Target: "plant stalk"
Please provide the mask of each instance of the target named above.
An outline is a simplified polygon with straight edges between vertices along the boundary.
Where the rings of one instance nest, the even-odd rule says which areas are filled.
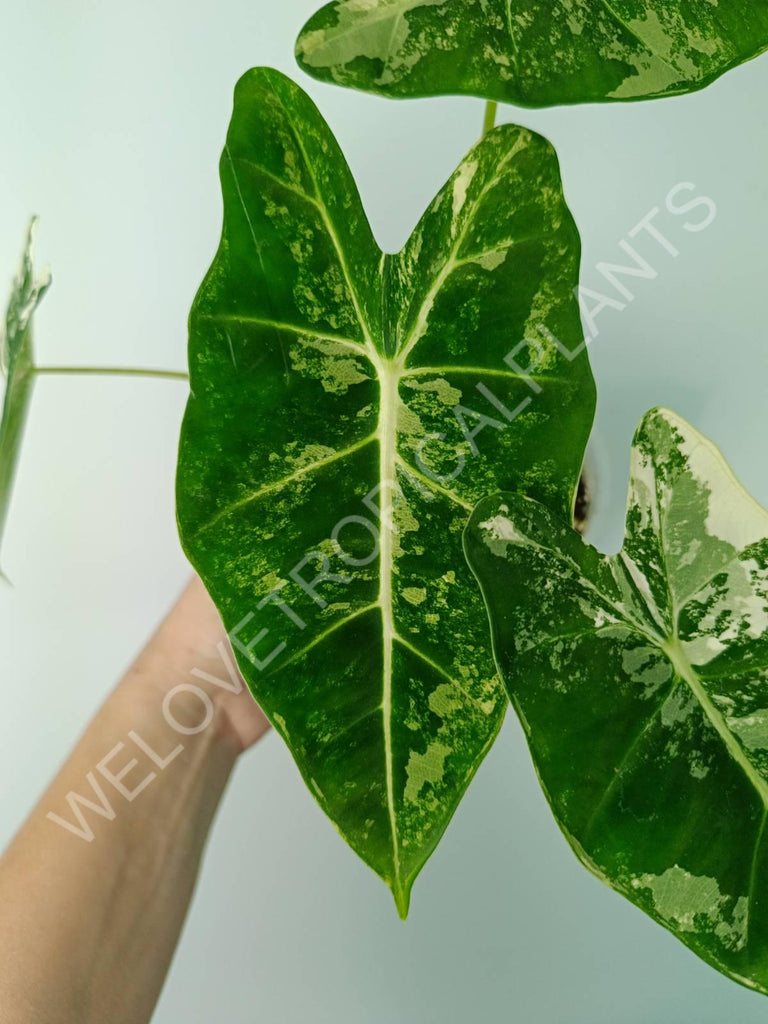
[[[34,368],[34,373],[42,375],[90,375],[113,376],[135,376],[142,377],[181,380],[189,380],[188,374],[183,372],[145,368],[97,367],[43,366]]]
[[[487,101],[485,107],[485,112],[483,124],[483,137],[494,128],[497,114],[498,104],[496,101]]]

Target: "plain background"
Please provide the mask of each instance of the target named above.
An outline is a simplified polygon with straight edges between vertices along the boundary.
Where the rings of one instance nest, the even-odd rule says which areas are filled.
[[[409,923],[400,923],[387,890],[345,846],[308,794],[279,739],[273,735],[241,762],[221,810],[186,930],[155,1019],[160,1023],[234,1022],[416,1024],[515,1021],[537,1024],[715,1024],[765,1021],[768,1002],[717,975],[648,918],[590,877],[574,860],[540,795],[519,728],[512,716],[415,889]],[[221,211],[216,169],[236,79],[250,66],[269,63],[295,76],[319,104],[346,153],[382,247],[399,249],[427,204],[479,133],[484,107],[474,99],[389,102],[311,82],[293,65],[293,38],[315,5],[309,0],[246,2],[28,0],[5,7],[0,45],[0,277],[11,278],[29,213],[40,213],[39,254],[54,270],[54,285],[36,321],[40,362],[184,368],[186,311],[217,244]],[[596,262],[622,261],[618,242],[680,182],[691,182],[718,204],[716,223],[695,235],[663,211],[657,222],[681,253],[675,260],[648,239],[637,246],[659,271],[655,281],[638,281],[626,311],[605,311],[591,352],[600,398],[591,456],[597,483],[593,541],[612,550],[620,544],[630,438],[644,411],[668,404],[717,441],[752,494],[768,503],[765,445],[768,434],[765,241],[768,236],[768,57],[736,71],[702,94],[668,102],[536,111],[503,108],[500,115],[547,134],[560,152],[567,196],[584,237],[584,285],[599,288]],[[1,590],[0,843],[10,837],[85,723],[189,575],[175,535],[173,493],[175,449],[186,386],[173,382],[58,378],[37,383],[3,559],[16,588]]]

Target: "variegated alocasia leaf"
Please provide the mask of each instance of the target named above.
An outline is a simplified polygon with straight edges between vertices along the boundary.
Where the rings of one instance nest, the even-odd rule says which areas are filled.
[[[8,512],[13,481],[34,381],[34,367],[32,343],[32,316],[50,283],[50,274],[35,275],[32,254],[35,220],[30,225],[20,271],[14,283],[7,310],[4,327],[0,326],[0,370],[6,378],[6,383],[0,430],[0,540],[1,544]]]
[[[529,107],[617,100],[636,100],[676,95],[702,89],[724,73],[768,49],[768,2],[761,0],[748,4],[734,0],[611,0],[558,0],[545,4],[519,0],[336,0],[320,9],[303,28],[297,43],[297,58],[303,69],[316,78],[363,90],[398,97],[467,94]]]
[[[655,918],[712,965],[741,983],[768,993],[768,571],[768,515],[738,484],[716,447],[668,410],[655,410],[646,416],[634,440],[625,542],[620,554],[606,557],[587,544],[552,511],[517,495],[499,495],[483,500],[473,514],[465,539],[468,559],[481,584],[489,612],[497,664],[526,731],[535,766],[559,824],[578,856],[595,874]]]
[[[405,914],[413,880],[436,844],[502,722],[506,699],[493,667],[485,611],[462,552],[461,532],[477,499],[500,486],[530,493],[569,515],[593,412],[594,390],[586,354],[571,356],[583,341],[576,299],[580,241],[563,198],[556,157],[546,140],[520,128],[501,126],[473,149],[436,198],[399,255],[383,254],[375,242],[348,166],[316,107],[298,87],[276,71],[256,68],[240,81],[221,167],[225,217],[221,246],[192,308],[190,328],[191,394],[182,431],[178,477],[178,514],[183,545],[222,613],[250,689],[287,742],[312,793],[354,849],[392,888],[400,914]]]

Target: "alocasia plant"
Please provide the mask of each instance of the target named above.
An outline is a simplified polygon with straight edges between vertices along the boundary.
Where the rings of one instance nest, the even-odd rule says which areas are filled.
[[[32,251],[35,221],[30,224],[20,271],[14,283],[7,309],[4,328],[0,330],[0,369],[6,377],[6,383],[0,430],[0,541],[1,543],[9,506],[12,485],[33,385],[35,372],[32,339],[32,316],[50,283],[50,274],[35,275]]]
[[[260,68],[241,79],[221,168],[225,221],[220,247],[193,307],[190,322],[190,395],[179,448],[178,513],[182,543],[221,611],[249,687],[288,744],[309,787],[351,846],[389,885],[404,917],[414,879],[434,849],[503,720],[507,693],[523,721],[536,767],[558,822],[582,862],[728,976],[768,993],[768,909],[762,896],[768,861],[768,516],[740,488],[715,449],[677,416],[660,410],[648,414],[635,438],[626,541],[620,555],[604,557],[570,529],[574,493],[595,405],[576,303],[580,239],[565,204],[555,155],[545,139],[513,125],[487,132],[440,191],[400,254],[383,254],[376,245],[352,177],[332,134],[305,93],[279,73]],[[567,0],[548,6],[493,0],[334,0],[309,20],[296,45],[300,64],[315,77],[397,97],[465,92],[487,98],[486,129],[492,128],[497,100],[529,106],[669,96],[698,89],[768,48],[768,1],[738,8],[733,0],[678,0],[672,4]],[[113,373],[186,378],[177,371],[34,366],[29,322],[49,282],[33,278],[30,235],[0,351],[8,380],[0,429],[0,537],[33,381],[36,373]]]
[[[531,107],[585,102],[646,99],[681,94],[703,88],[725,72],[768,49],[768,1],[746,4],[733,0],[559,0],[548,3],[514,0],[335,0],[317,11],[300,33],[296,52],[301,68],[319,79],[385,95],[407,97],[457,93]]]
[[[569,516],[595,401],[586,353],[573,357],[583,338],[575,296],[581,246],[563,197],[556,157],[545,139],[515,126],[497,128],[474,147],[435,199],[400,254],[382,254],[374,239],[349,169],[321,114],[300,88],[275,70],[255,69],[240,80],[221,168],[225,221],[219,251],[194,303],[190,324],[191,394],[182,431],[178,477],[178,514],[183,545],[222,613],[250,689],[287,742],[310,789],[352,847],[391,886],[400,914],[406,914],[412,881],[434,848],[501,723],[506,700],[493,666],[483,604],[462,554],[461,531],[477,499],[501,486],[532,495]]]
[[[518,495],[497,495],[483,500],[474,512],[465,540],[468,559],[480,582],[488,609],[497,663],[525,729],[536,768],[555,815],[573,849],[588,868],[667,927],[708,962],[742,983],[768,993],[768,831],[768,515],[740,486],[715,447],[675,414],[659,409],[647,414],[634,440],[625,542],[620,554],[606,557],[582,540],[554,511]]]
[[[620,555],[604,557],[570,529],[574,496],[594,408],[594,392],[576,304],[580,240],[564,200],[556,157],[545,139],[511,124],[486,133],[439,192],[400,254],[383,254],[375,242],[349,169],[326,123],[301,89],[276,71],[257,68],[240,81],[221,167],[225,222],[219,249],[195,301],[190,318],[190,396],[182,430],[177,485],[181,541],[221,611],[249,687],[290,748],[310,789],[352,847],[391,886],[400,915],[407,913],[411,889],[501,725],[508,693],[523,722],[544,789],[570,845],[590,870],[661,922],[710,963],[741,982],[768,993],[768,909],[763,898],[768,851],[768,515],[741,490],[715,449],[673,413],[653,411],[635,438],[626,543]],[[463,93],[487,98],[486,129],[492,128],[497,100],[529,106],[660,97],[692,92],[768,48],[768,0],[745,7],[730,0],[657,2],[562,0],[549,6],[505,0],[335,0],[312,17],[296,44],[299,63],[317,78],[395,97]],[[29,248],[10,305],[2,353],[8,381],[0,433],[0,535],[34,373],[116,373],[185,378],[175,371],[33,366],[30,318],[48,283],[34,280]],[[483,599],[491,620],[494,666]]]

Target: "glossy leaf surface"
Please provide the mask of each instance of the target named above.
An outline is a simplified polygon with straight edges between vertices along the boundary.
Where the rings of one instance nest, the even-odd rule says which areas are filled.
[[[274,70],[256,69],[240,80],[221,169],[225,221],[220,249],[192,307],[190,331],[191,395],[183,427],[178,478],[178,514],[183,545],[223,615],[249,687],[289,746],[308,786],[349,843],[391,886],[400,912],[405,915],[412,881],[430,854],[502,722],[506,700],[493,666],[483,604],[462,554],[461,532],[477,499],[501,486],[533,494],[569,515],[595,396],[586,353],[570,359],[552,342],[535,346],[536,374],[524,377],[532,352],[517,352],[518,370],[503,359],[541,321],[567,349],[577,349],[582,337],[574,289],[578,278],[579,238],[563,199],[556,157],[546,140],[511,125],[497,129],[472,150],[427,211],[402,252],[383,255],[373,237],[348,166],[318,110],[298,87]]]
[[[480,581],[490,614],[496,660],[527,734],[534,762],[555,816],[577,855],[595,874],[655,918],[712,965],[746,985],[768,992],[768,652],[768,514],[743,491],[715,447],[675,414],[656,409],[646,416],[634,440],[625,545],[619,555],[604,557],[543,506],[519,496],[499,495],[483,500],[474,513],[465,540],[469,561]]]
[[[50,276],[46,273],[36,276],[33,263],[32,250],[35,221],[30,226],[20,272],[14,282],[7,309],[4,328],[0,332],[0,369],[6,378],[2,417],[0,421],[0,548],[9,509],[12,487],[20,449],[28,407],[34,382],[34,368],[32,344],[32,316],[50,283]]]
[[[745,4],[731,0],[675,0],[671,2],[628,0],[560,0],[545,4],[519,0],[336,0],[319,10],[304,27],[297,42],[297,59],[304,70],[322,80],[394,97],[468,94],[530,107],[672,96],[701,89],[729,70],[768,49],[768,1]]]

